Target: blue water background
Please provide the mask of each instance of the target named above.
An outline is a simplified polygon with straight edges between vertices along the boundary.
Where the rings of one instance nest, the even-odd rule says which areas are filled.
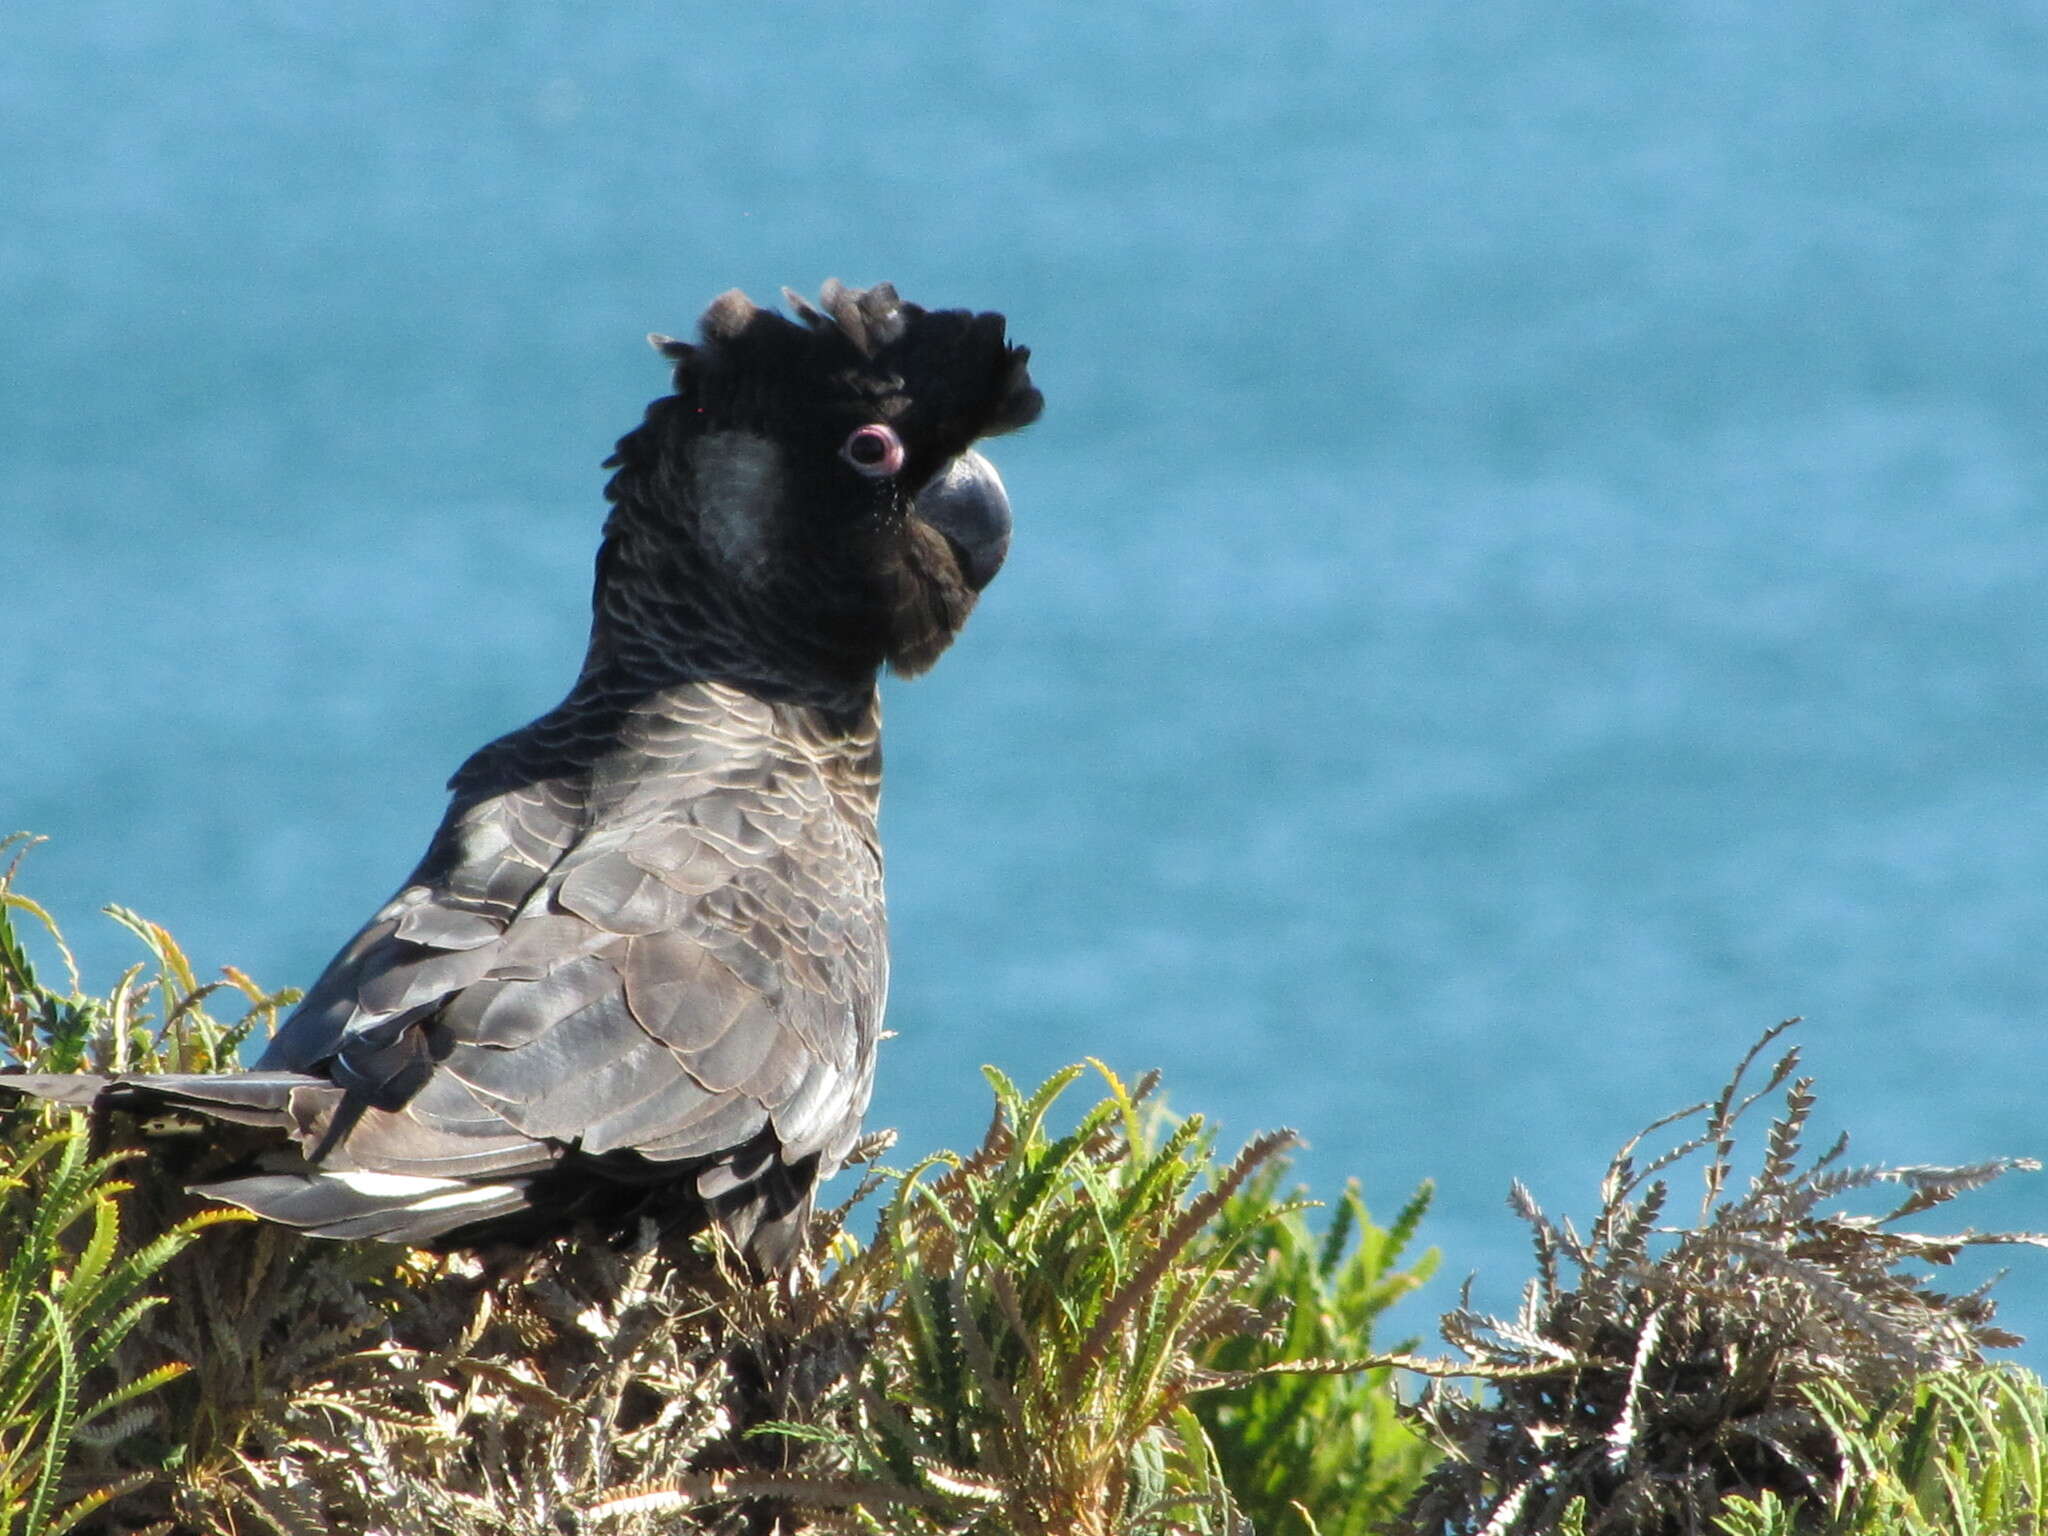
[[[465,752],[557,699],[580,654],[605,452],[663,381],[642,333],[686,330],[718,291],[890,278],[918,302],[1007,310],[1050,402],[1040,426],[999,446],[1018,514],[1015,556],[956,650],[929,679],[891,689],[887,820],[898,971],[875,1116],[918,1150],[979,1135],[985,1060],[1028,1080],[1084,1055],[1165,1070],[1173,1104],[1218,1116],[1228,1137],[1296,1125],[1316,1187],[1356,1173],[1383,1214],[1427,1175],[1442,1191],[1427,1233],[1486,1303],[1511,1306],[1528,1258],[1502,1196],[1517,1175],[1554,1211],[1585,1216],[1607,1153],[1651,1116],[1707,1094],[1764,1025],[1798,1013],[1823,1128],[1853,1130],[1853,1156],[1916,1163],[2048,1152],[2048,796],[2043,607],[2048,489],[2048,14],[2037,5],[1669,3],[937,5],[224,7],[17,3],[0,16],[0,705],[0,823],[49,834],[23,881],[67,922],[98,987],[136,952],[93,908],[117,900],[166,922],[209,967],[302,983],[412,864]],[[2048,1255],[2018,1253],[2006,1313],[2048,1362]],[[1960,1220],[2048,1228],[2048,1181],[2033,1175],[1968,1201]],[[1419,1332],[1454,1290],[1447,1278],[1404,1321]]]

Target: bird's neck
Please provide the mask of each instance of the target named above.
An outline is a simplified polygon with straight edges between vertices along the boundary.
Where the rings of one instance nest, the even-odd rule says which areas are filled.
[[[590,762],[585,789],[595,815],[629,812],[632,805],[658,806],[684,784],[694,796],[710,786],[758,786],[795,776],[825,785],[840,811],[872,834],[878,805],[881,757],[879,699],[872,693],[861,710],[850,714],[787,701],[767,701],[731,685],[702,682],[673,685],[633,699],[628,707],[610,710],[603,747]]]
[[[591,634],[577,690],[646,691],[699,682],[728,686],[765,701],[812,708],[830,716],[855,717],[870,709],[882,658],[839,643],[824,615],[799,596],[744,591],[691,536],[672,527],[651,528],[631,508],[619,507],[608,524],[597,561]]]
[[[631,764],[653,772],[663,754],[692,753],[699,742],[722,750],[740,737],[801,742],[804,755],[837,762],[855,788],[879,772],[878,665],[850,665],[763,620],[759,605],[736,602],[701,550],[665,530],[648,530],[615,509],[598,556],[590,641],[578,679],[560,705],[476,753],[450,782],[458,794],[480,798],[543,779],[564,780],[586,794],[596,780],[629,777]]]
[[[880,705],[876,689],[857,701],[823,703],[764,696],[741,685],[698,678],[648,684],[603,666],[586,670],[568,696],[552,710],[476,752],[450,781],[460,799],[479,800],[545,781],[586,816],[614,813],[637,801],[656,805],[675,783],[749,783],[790,770],[816,771],[845,815],[872,834],[880,776]]]

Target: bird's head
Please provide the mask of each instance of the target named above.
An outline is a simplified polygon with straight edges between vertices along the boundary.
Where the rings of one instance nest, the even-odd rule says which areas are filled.
[[[644,425],[620,443],[611,495],[621,513],[633,510],[645,536],[669,537],[688,550],[691,579],[719,587],[716,605],[728,618],[855,666],[924,671],[949,644],[1007,553],[1011,514],[1001,478],[973,444],[1035,421],[1043,400],[1028,378],[1028,350],[1008,344],[1001,314],[927,310],[902,301],[887,283],[857,291],[832,280],[814,305],[785,290],[796,319],[757,306],[735,289],[710,305],[693,344],[658,335],[649,339],[674,365],[675,394],[651,405]]]

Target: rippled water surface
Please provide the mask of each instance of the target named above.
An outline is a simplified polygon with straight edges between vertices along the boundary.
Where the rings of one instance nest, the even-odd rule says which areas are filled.
[[[1028,1078],[1086,1054],[1166,1070],[1173,1103],[1220,1116],[1228,1136],[1295,1124],[1317,1185],[1357,1172],[1382,1211],[1431,1174],[1448,1270],[1509,1305],[1527,1260],[1501,1196],[1517,1174],[1555,1211],[1584,1214],[1608,1150],[1651,1116],[1705,1094],[1762,1026],[1798,1012],[1826,1131],[1849,1127],[1860,1157],[1925,1162],[2048,1152],[2048,805],[2044,599],[2048,333],[2048,25],[2035,5],[1448,5],[870,7],[350,5],[259,24],[225,10],[32,2],[0,18],[0,442],[1,822],[49,834],[25,881],[68,920],[100,985],[133,955],[94,906],[119,900],[170,924],[202,962],[302,982],[412,863],[464,753],[557,699],[579,656],[604,454],[663,381],[641,333],[684,329],[720,289],[890,278],[918,302],[1007,310],[1050,402],[1040,426],[999,446],[1019,518],[1015,556],[958,649],[928,680],[892,689],[888,823],[898,974],[876,1114],[918,1149],[979,1134],[984,1060]],[[2048,1261],[2018,1257],[2007,1312],[2048,1360]],[[2040,1175],[1973,1200],[1965,1220],[2048,1227]]]

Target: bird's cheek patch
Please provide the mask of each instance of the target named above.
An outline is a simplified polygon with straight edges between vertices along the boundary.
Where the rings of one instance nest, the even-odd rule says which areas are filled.
[[[782,470],[775,445],[748,432],[723,432],[701,438],[692,454],[693,490],[701,525],[714,551],[731,572],[750,584],[758,581],[773,555],[765,511],[779,506],[782,493]]]

